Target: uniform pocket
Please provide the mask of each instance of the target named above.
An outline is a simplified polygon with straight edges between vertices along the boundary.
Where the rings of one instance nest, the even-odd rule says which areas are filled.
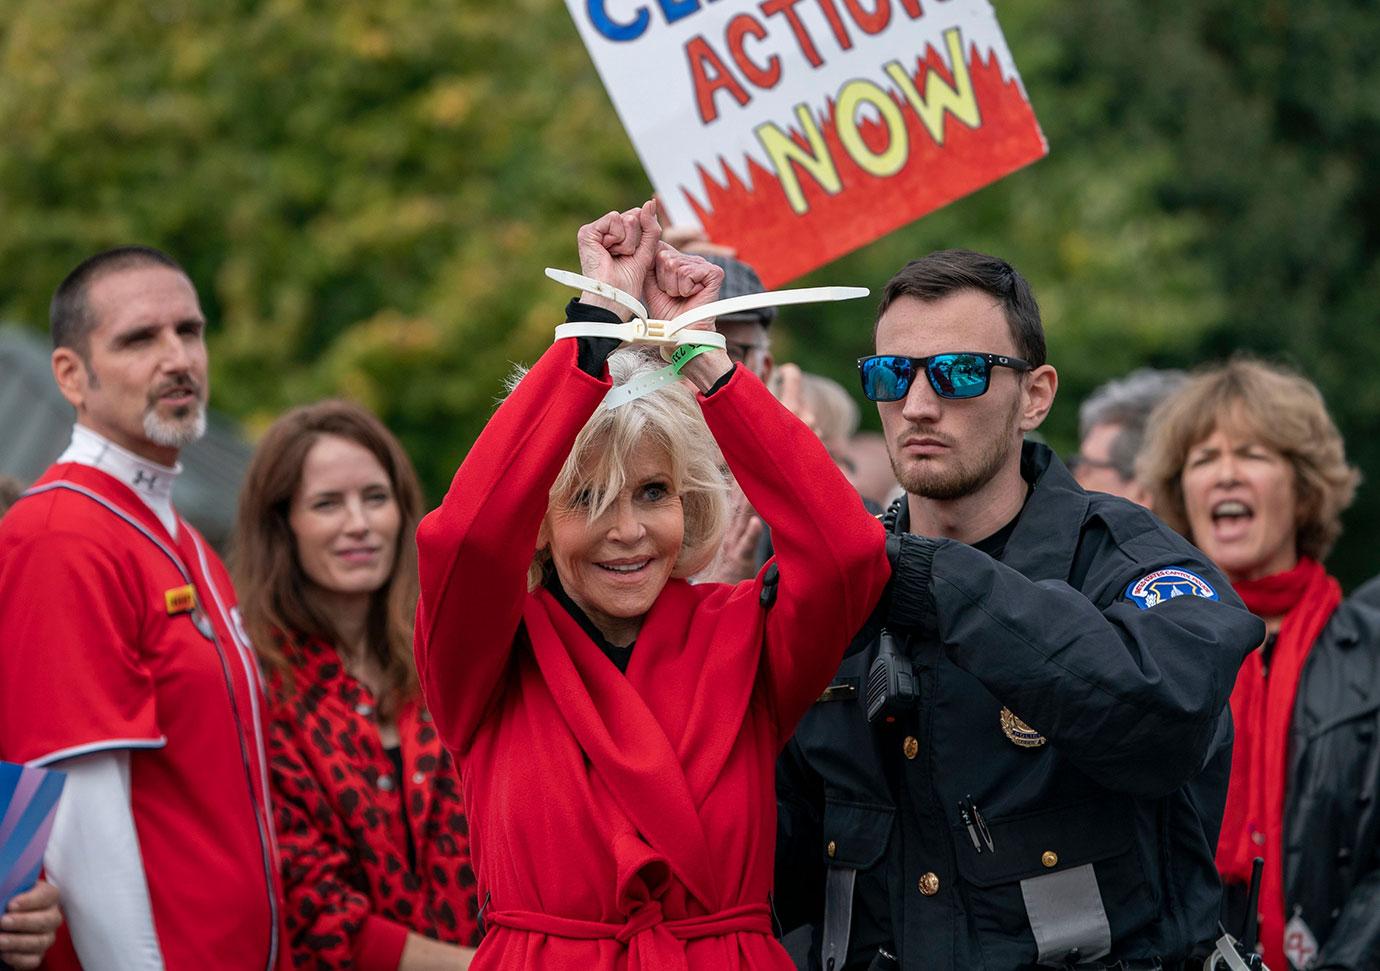
[[[973,919],[988,961],[998,967],[1034,962],[1037,946],[1022,881],[1029,881],[1026,893],[1061,881],[1036,882],[1043,877],[1079,870],[1078,880],[1094,880],[1112,940],[1123,940],[1154,920],[1160,904],[1159,882],[1147,880],[1136,838],[1136,813],[1132,800],[1113,798],[1088,800],[1055,809],[987,820],[993,849],[977,853],[964,826],[954,827],[958,870],[964,881]],[[1080,914],[1089,926],[1100,922],[1100,915]],[[1047,913],[1042,916],[1046,936],[1051,932]]]
[[[826,866],[840,866],[860,870],[869,869],[880,861],[889,842],[895,811],[893,807],[844,800],[826,799],[823,818],[821,851]]]

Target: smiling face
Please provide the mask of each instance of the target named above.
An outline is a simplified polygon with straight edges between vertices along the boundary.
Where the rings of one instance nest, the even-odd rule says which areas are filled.
[[[613,644],[624,646],[635,638],[642,621],[671,576],[682,549],[684,537],[684,519],[681,498],[675,489],[670,456],[657,444],[645,440],[632,452],[625,471],[625,486],[608,508],[591,522],[587,496],[568,503],[553,503],[542,528],[542,541],[549,545],[553,563],[564,590]]]
[[[87,312],[94,322],[84,355],[70,347],[58,347],[53,354],[54,374],[65,397],[77,409],[80,422],[128,450],[165,465],[175,464],[179,450],[204,434],[207,391],[207,353],[204,338],[205,323],[193,285],[185,275],[167,266],[151,264],[110,271],[90,284],[86,296]]]
[[[972,494],[991,481],[1007,463],[1018,462],[1026,408],[1021,373],[1008,368],[993,367],[987,392],[978,397],[964,400],[941,399],[922,373],[902,401],[877,403],[896,478],[909,493],[930,499],[953,500]],[[932,302],[906,296],[893,301],[879,322],[876,335],[876,353],[922,357],[944,352],[977,351],[1018,357],[1002,306],[992,297],[977,290],[960,290]]]
[[[1298,505],[1294,469],[1284,455],[1250,435],[1218,426],[1208,437],[1189,448],[1181,475],[1185,509],[1192,540],[1235,582],[1261,578],[1292,568],[1297,562],[1296,534]]]
[[[373,453],[352,440],[333,435],[321,435],[305,456],[300,481],[289,510],[289,526],[293,532],[299,564],[310,581],[324,592],[337,596],[369,598],[388,581],[396,558],[401,515],[387,472]]]

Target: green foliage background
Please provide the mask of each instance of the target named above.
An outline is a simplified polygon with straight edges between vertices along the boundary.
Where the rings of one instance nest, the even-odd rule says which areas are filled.
[[[0,25],[0,316],[43,327],[51,288],[83,256],[108,245],[137,240],[166,248],[188,264],[212,321],[214,402],[256,432],[286,406],[330,394],[351,395],[377,410],[407,444],[435,498],[488,415],[509,361],[533,359],[545,345],[567,295],[539,275],[543,265],[571,265],[573,230],[590,215],[640,202],[650,188],[560,0],[142,0],[7,0]],[[997,10],[1052,149],[1050,158],[820,271],[809,280],[880,285],[905,260],[939,246],[961,245],[1003,253],[1034,281],[1063,385],[1046,434],[1064,453],[1073,449],[1077,402],[1101,381],[1143,364],[1189,366],[1244,349],[1296,364],[1321,385],[1367,478],[1332,564],[1350,585],[1378,571],[1370,544],[1380,531],[1372,481],[1380,477],[1377,293],[1380,279],[1380,20],[1368,0],[1259,1],[1007,0]],[[789,313],[777,331],[778,356],[845,381],[868,338],[870,310],[848,305]]]

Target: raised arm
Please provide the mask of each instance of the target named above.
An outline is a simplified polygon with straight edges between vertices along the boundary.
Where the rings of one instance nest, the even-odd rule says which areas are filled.
[[[890,574],[881,525],[867,513],[856,490],[844,478],[818,437],[767,390],[751,372],[733,366],[722,350],[692,358],[683,372],[701,391],[704,416],[748,501],[772,530],[778,579],[775,603],[767,615],[765,674],[783,742],[836,670],[846,646],[879,599]],[[668,318],[717,297],[721,272],[698,257],[682,255],[661,243],[645,292],[650,312]]]
[[[778,577],[776,599],[767,617],[766,670],[783,741],[838,668],[844,649],[877,603],[890,575],[883,529],[836,466],[819,439],[769,393],[755,376],[740,367],[726,385],[704,400],[704,414],[727,461],[749,501],[771,529]]]
[[[419,674],[426,699],[445,743],[455,751],[464,751],[476,726],[501,685],[527,594],[526,579],[552,486],[576,436],[610,385],[578,369],[576,339],[554,343],[497,410],[458,470],[441,506],[423,518],[417,534],[420,587],[415,643]]]
[[[527,595],[526,579],[552,486],[577,435],[610,386],[602,362],[616,342],[599,349],[586,339],[563,339],[552,346],[499,407],[462,463],[441,506],[424,518],[417,532],[420,590],[414,649],[423,691],[442,738],[453,751],[464,752],[481,718],[500,692]],[[659,237],[654,215],[635,210],[609,214],[581,228],[578,239],[583,272],[624,289],[643,276]]]

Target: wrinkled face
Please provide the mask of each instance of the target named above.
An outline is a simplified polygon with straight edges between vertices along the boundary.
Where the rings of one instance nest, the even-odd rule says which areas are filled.
[[[626,472],[626,484],[611,506],[591,522],[588,515],[589,496],[578,496],[568,504],[552,504],[541,532],[550,549],[554,566],[566,593],[615,644],[632,638],[609,635],[613,631],[634,633],[671,576],[683,544],[684,523],[681,499],[675,490],[670,459],[663,448],[645,441],[633,453]]]
[[[1111,448],[1122,428],[1119,424],[1102,423],[1093,426],[1080,444],[1075,470],[1075,478],[1085,490],[1119,494],[1126,483],[1111,462]]]
[[[1009,368],[993,367],[988,390],[979,397],[963,400],[942,399],[923,376],[916,380],[904,400],[877,404],[896,479],[909,493],[934,500],[954,500],[970,494],[987,484],[1008,461],[1019,461],[1023,375]],[[878,324],[875,353],[927,357],[937,353],[975,351],[1018,357],[1002,307],[995,299],[979,291],[963,290],[931,302],[903,296],[892,303]]]
[[[193,285],[184,274],[162,265],[145,265],[112,272],[98,278],[87,290],[87,308],[95,323],[89,335],[88,353],[84,361],[69,349],[58,349],[53,357],[57,369],[65,352],[73,363],[66,379],[59,369],[59,383],[65,395],[78,410],[82,422],[128,450],[171,466],[176,460],[178,451],[204,434],[207,391],[207,354],[204,338],[205,323]]]
[[[321,435],[306,455],[297,491],[290,502],[289,524],[295,539],[297,558],[303,571],[312,583],[329,594],[370,596],[388,582],[396,556],[401,519],[401,513],[387,473],[373,453],[352,440],[332,435]]]
[[[1192,540],[1235,582],[1268,576],[1296,565],[1297,496],[1293,468],[1285,456],[1250,436],[1227,431],[1219,426],[1212,434],[1189,449],[1180,478]]]

